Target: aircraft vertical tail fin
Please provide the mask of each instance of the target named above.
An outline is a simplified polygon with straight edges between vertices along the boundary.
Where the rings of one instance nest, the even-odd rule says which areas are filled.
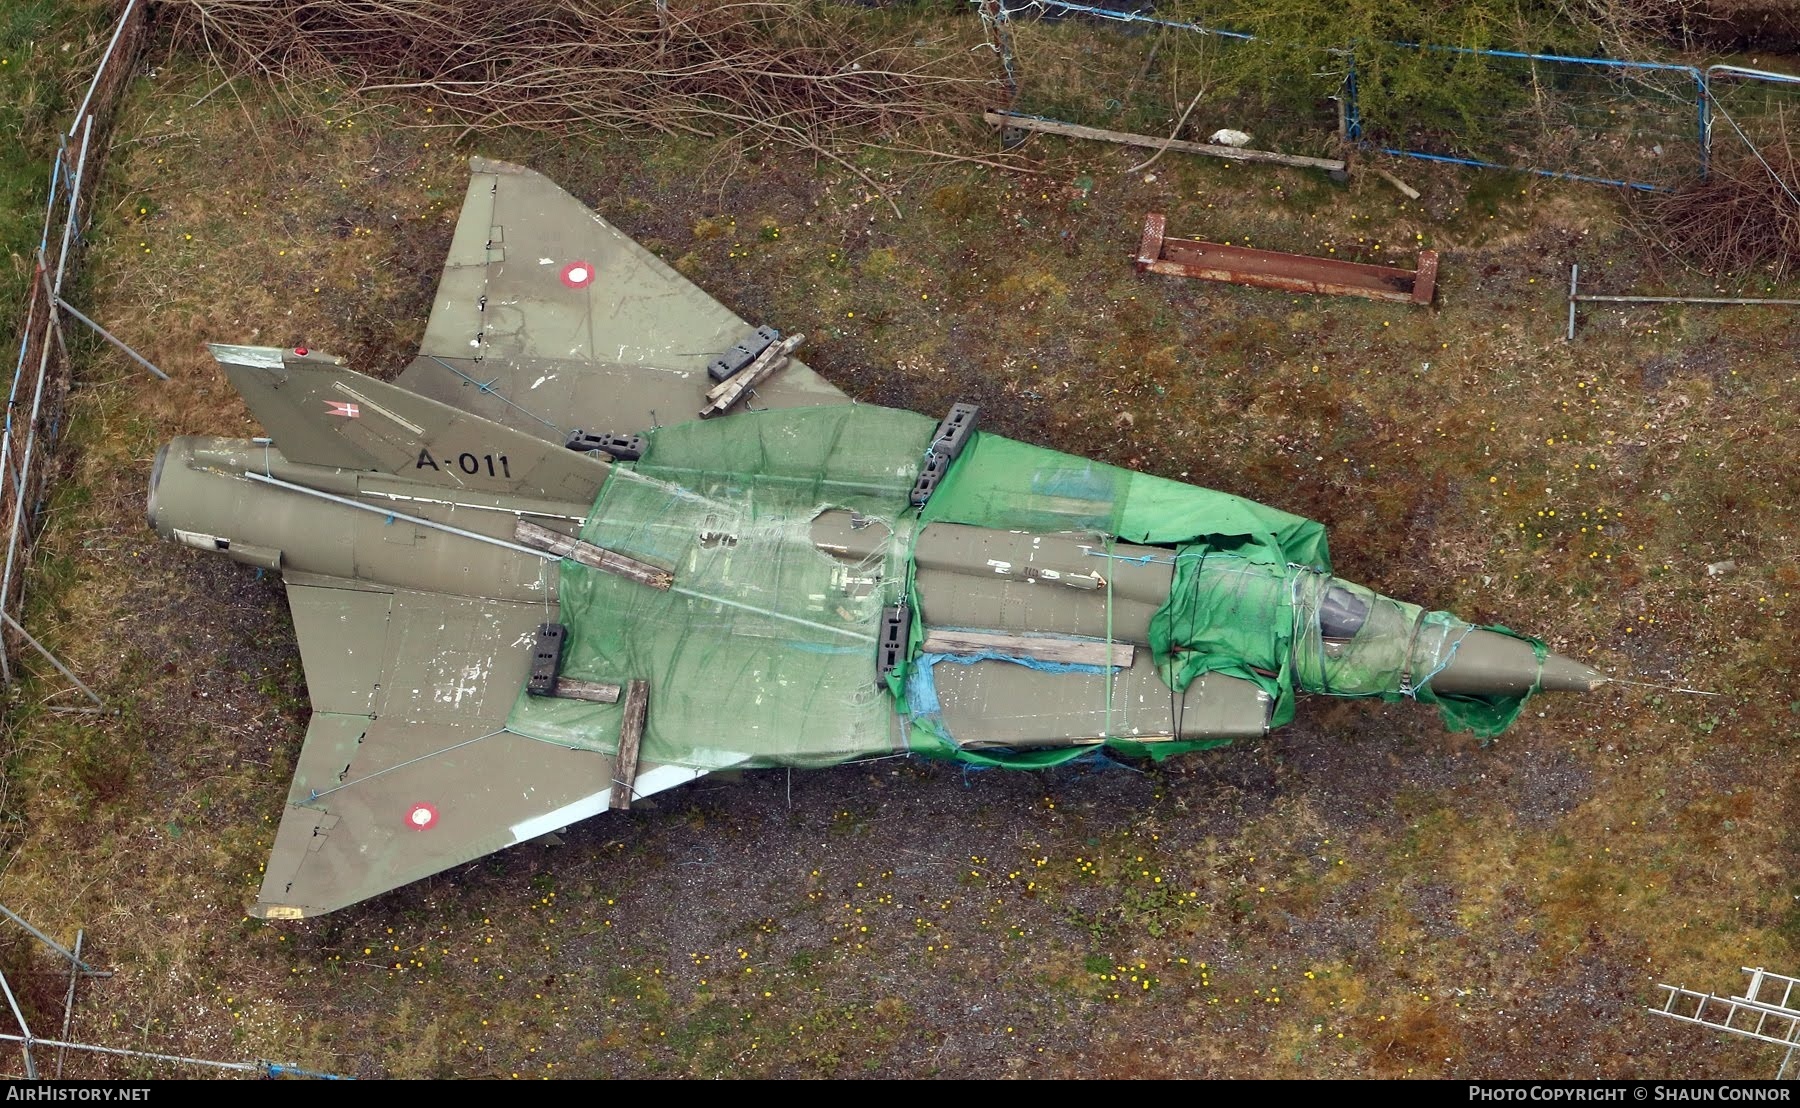
[[[610,469],[605,462],[348,369],[343,359],[307,351],[214,344],[210,350],[286,459],[298,463],[408,477],[452,489],[527,495],[590,504]]]

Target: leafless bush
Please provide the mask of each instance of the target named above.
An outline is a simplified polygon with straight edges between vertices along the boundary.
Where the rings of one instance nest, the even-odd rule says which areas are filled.
[[[1759,149],[1737,144],[1714,157],[1709,176],[1677,192],[1654,196],[1644,204],[1652,233],[1710,275],[1721,276],[1759,271],[1778,280],[1800,269],[1800,162],[1791,145],[1785,118],[1777,118]]]
[[[1601,51],[1613,57],[1656,57],[1670,47],[1687,48],[1710,27],[1713,19],[1712,10],[1720,0],[1554,0],[1555,6],[1567,19],[1590,28],[1599,35]]]
[[[812,149],[842,161],[847,151],[872,141],[914,146],[947,118],[976,116],[998,87],[993,67],[970,49],[981,40],[973,20],[945,19],[923,33],[918,19],[900,23],[877,13],[800,0],[393,0],[168,0],[177,36],[225,62],[286,80],[331,70],[360,92],[417,98],[449,116],[462,137],[473,131],[512,125],[561,133],[640,128],[708,136],[747,135]]]
[[[1672,47],[1684,50],[1730,49],[1791,51],[1800,45],[1800,6],[1793,0],[1550,0],[1561,14],[1575,23],[1593,28],[1599,34],[1604,51],[1616,57],[1654,57]]]
[[[1708,18],[1703,37],[1711,46],[1740,49],[1792,51],[1800,47],[1800,8],[1791,0],[1704,0],[1704,13]]]

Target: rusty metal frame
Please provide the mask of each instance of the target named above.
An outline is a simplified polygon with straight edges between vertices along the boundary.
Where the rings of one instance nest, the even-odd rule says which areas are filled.
[[[1327,295],[1347,295],[1429,307],[1435,294],[1438,260],[1435,250],[1419,251],[1416,271],[1186,239],[1166,237],[1166,217],[1161,213],[1148,213],[1135,262],[1138,271],[1216,281],[1285,291]]]

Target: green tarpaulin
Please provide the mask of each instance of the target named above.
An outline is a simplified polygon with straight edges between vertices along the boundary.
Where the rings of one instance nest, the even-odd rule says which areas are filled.
[[[1423,635],[1448,652],[1469,626],[1443,613],[1427,613],[1332,578],[1324,530],[1318,523],[1246,500],[977,432],[921,513],[907,504],[936,423],[912,413],[869,406],[845,405],[736,414],[654,430],[642,461],[615,466],[580,534],[585,541],[673,570],[676,586],[665,593],[566,560],[561,564],[560,617],[569,630],[561,671],[565,677],[611,683],[647,677],[654,693],[641,755],[648,762],[695,767],[821,765],[906,750],[994,765],[1043,766],[1080,756],[1088,747],[1027,751],[965,751],[908,689],[906,666],[885,685],[876,681],[875,653],[882,608],[910,595],[913,539],[926,523],[954,523],[1006,531],[1081,532],[1106,545],[1118,541],[1164,547],[1175,567],[1169,597],[1151,621],[1148,646],[1164,679],[1176,690],[1214,670],[1255,681],[1274,697],[1273,726],[1291,719],[1295,691],[1439,701],[1407,667]],[[508,728],[546,741],[598,750],[616,749],[620,707],[521,694]],[[1491,736],[1511,722],[1524,698],[1441,701],[1445,722]],[[833,511],[853,513],[858,534],[881,536],[864,555],[834,556],[816,542],[815,521]],[[1367,618],[1348,642],[1324,643],[1318,625],[1326,598],[1363,606]],[[1157,757],[1218,745],[1218,740],[1146,744],[1108,735],[1108,747]]]

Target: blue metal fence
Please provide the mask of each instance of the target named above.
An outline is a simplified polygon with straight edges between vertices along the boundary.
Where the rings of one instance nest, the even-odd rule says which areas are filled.
[[[1450,67],[1458,56],[1479,57],[1504,96],[1497,96],[1475,139],[1390,105],[1385,119],[1360,87],[1355,50],[1332,51],[1326,71],[1274,77],[1302,93],[1338,101],[1336,126],[1316,117],[1297,128],[1293,118],[1262,120],[1285,144],[1304,147],[1343,139],[1396,156],[1648,190],[1670,189],[1684,179],[1706,174],[1715,140],[1741,139],[1755,148],[1758,136],[1738,118],[1763,121],[1780,116],[1768,108],[1772,98],[1791,97],[1800,104],[1800,77],[1727,65],[1702,68],[1688,64],[1388,42],[1384,47],[1440,54]],[[1158,16],[1151,11],[1070,0],[976,0],[1004,66],[1015,110],[1034,115],[1088,114],[1073,122],[1153,133],[1174,123],[1181,95],[1155,105],[1132,104],[1133,96],[1143,96],[1157,60],[1157,46],[1142,43],[1168,33],[1223,47],[1256,42],[1253,36]],[[1081,66],[1079,36],[1107,36],[1115,50],[1094,51],[1092,64]],[[1136,69],[1121,91],[1104,88],[1102,53],[1115,70]],[[1743,108],[1734,117],[1720,97],[1739,100]],[[1033,61],[1052,58],[1040,79]],[[1715,136],[1718,113],[1731,125]]]

